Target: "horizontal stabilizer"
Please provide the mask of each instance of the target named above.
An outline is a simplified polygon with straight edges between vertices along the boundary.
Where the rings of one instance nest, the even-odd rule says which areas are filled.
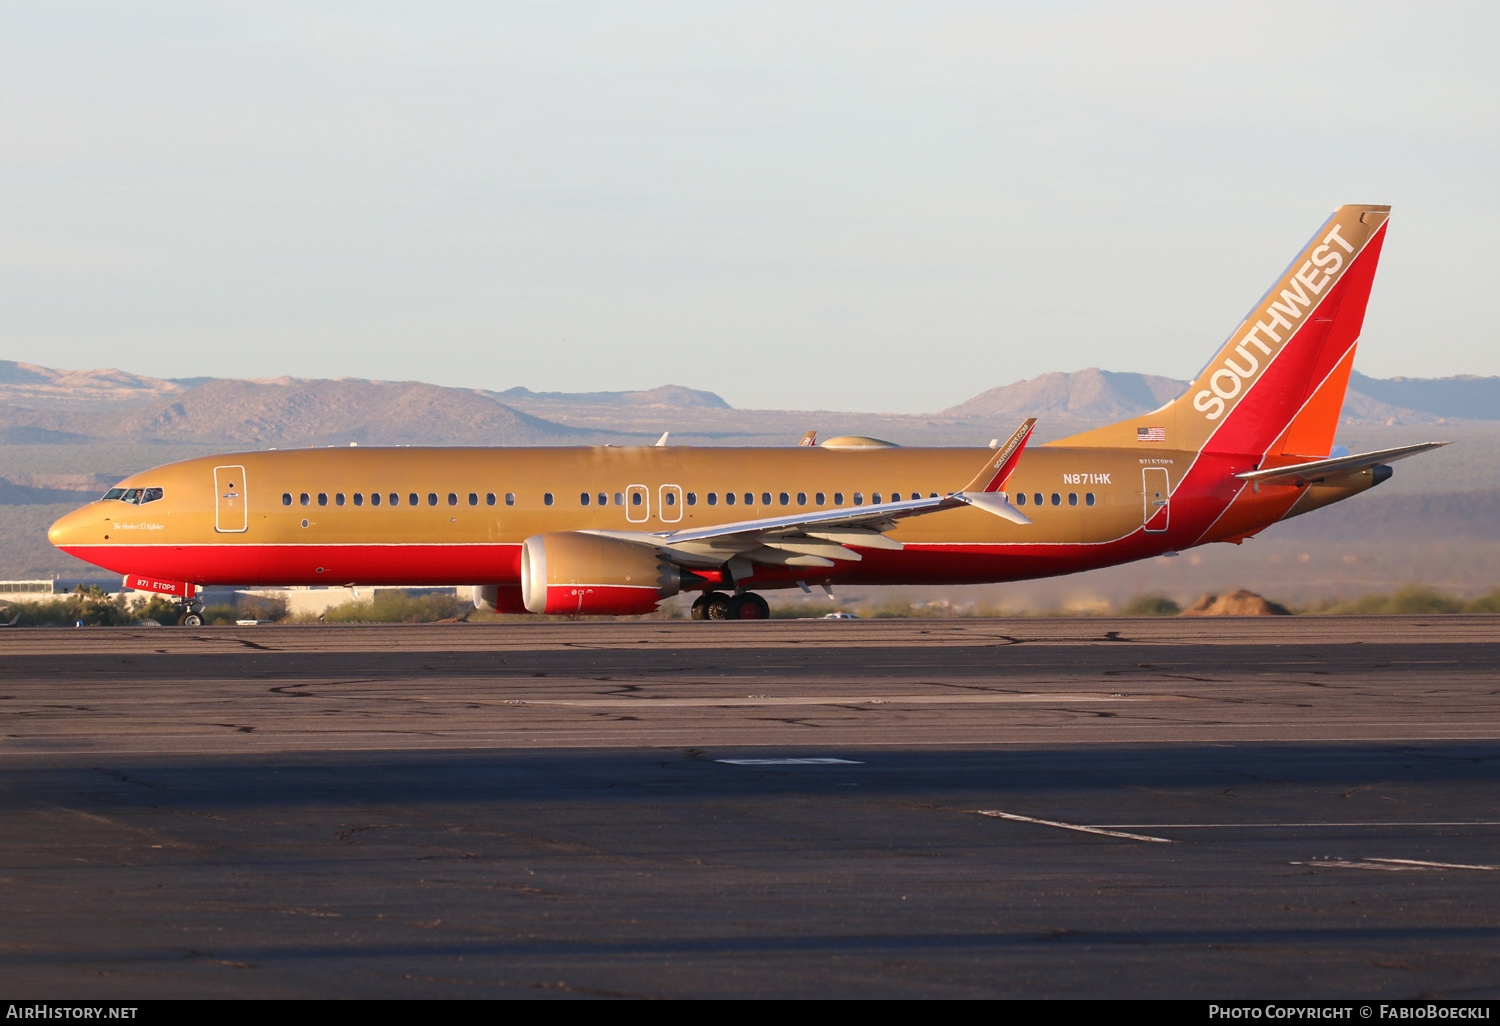
[[[1284,466],[1243,472],[1234,476],[1240,479],[1250,481],[1256,485],[1268,483],[1281,484],[1306,483],[1332,475],[1358,471],[1399,460],[1449,444],[1448,442],[1427,442],[1373,452],[1306,462]]]

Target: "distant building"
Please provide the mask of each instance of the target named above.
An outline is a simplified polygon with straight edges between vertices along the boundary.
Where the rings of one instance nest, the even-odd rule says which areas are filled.
[[[0,580],[0,601],[35,601],[52,596],[57,593],[56,588],[57,582],[51,579],[35,579],[33,580]]]

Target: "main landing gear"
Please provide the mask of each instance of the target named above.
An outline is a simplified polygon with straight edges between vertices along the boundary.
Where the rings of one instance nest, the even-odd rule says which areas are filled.
[[[691,608],[691,618],[695,620],[759,620],[769,618],[770,614],[768,603],[758,594],[744,592],[731,596],[716,592],[708,592],[696,599]]]

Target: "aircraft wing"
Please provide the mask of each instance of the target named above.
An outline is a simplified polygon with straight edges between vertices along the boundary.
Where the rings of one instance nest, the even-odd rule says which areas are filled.
[[[1362,470],[1388,463],[1450,444],[1446,442],[1427,442],[1366,453],[1306,462],[1273,468],[1261,469],[1240,473],[1233,476],[1259,485],[1265,483],[1288,484],[1300,483],[1305,484],[1330,475]]]
[[[903,519],[972,506],[1021,525],[1031,523],[999,491],[1015,467],[1034,426],[1035,418],[1025,421],[1006,444],[987,457],[984,467],[964,489],[944,495],[844,508],[818,510],[675,531],[641,532],[597,530],[582,532],[648,544],[667,553],[684,566],[714,567],[736,558],[772,565],[830,567],[837,561],[859,561],[862,557],[848,546],[900,550],[902,543],[883,536]]]

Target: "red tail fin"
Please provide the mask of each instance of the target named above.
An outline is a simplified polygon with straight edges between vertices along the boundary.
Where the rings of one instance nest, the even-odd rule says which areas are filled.
[[[1385,232],[1388,206],[1354,205],[1339,208],[1314,237],[1180,398],[1153,413],[1053,444],[1163,447],[1259,455],[1272,452],[1325,456],[1332,441]]]

